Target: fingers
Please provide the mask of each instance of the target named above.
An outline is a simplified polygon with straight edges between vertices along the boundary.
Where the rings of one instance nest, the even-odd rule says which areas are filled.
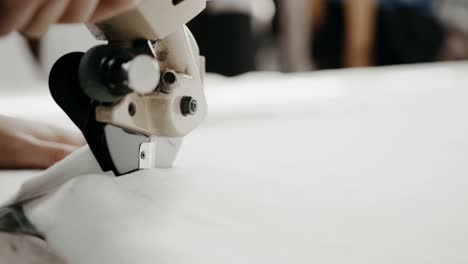
[[[0,1],[0,36],[7,35],[13,31],[20,30],[28,24],[39,8],[40,8],[44,1],[40,0],[28,1],[8,0]]]
[[[104,0],[99,2],[99,4],[96,9],[95,13],[93,15],[90,20],[92,22],[99,22],[110,18],[121,13],[129,10],[137,6],[140,1],[141,0]]]
[[[2,159],[0,161],[0,169],[46,169],[53,165],[67,156],[77,149],[79,147],[59,143],[39,140],[36,138],[32,137],[25,135],[27,136],[21,136],[21,139],[17,140],[12,146],[6,146],[5,153],[1,152]]]
[[[59,21],[61,23],[70,23],[93,22],[98,22],[112,17],[128,10],[136,6],[141,0],[80,0],[82,1],[75,0],[71,0],[71,1],[67,9]]]
[[[67,8],[60,18],[59,23],[78,23],[88,21],[91,17],[95,11],[100,1],[98,0],[71,0]]]
[[[45,33],[49,27],[51,25],[57,22],[61,18],[67,7],[70,1],[71,0],[48,0],[39,10],[35,15],[28,25],[21,30],[22,32],[31,37],[39,37]]]
[[[104,20],[128,10],[136,6],[140,0],[0,0],[0,37],[14,31],[20,31],[31,37],[38,37],[46,32],[49,26],[55,23],[73,23],[96,22]]]
[[[61,128],[29,121],[25,121],[0,115],[0,169],[44,169],[49,167],[62,159],[85,144],[84,139],[81,134],[70,132]]]
[[[84,138],[81,134],[63,131],[56,134],[53,140],[54,141],[58,143],[69,145],[76,147],[80,147],[85,145],[86,143],[85,139]]]
[[[87,143],[81,133],[74,132],[52,125],[47,125],[40,123],[29,121],[12,120],[9,122],[11,127],[15,127],[20,130],[24,133],[34,137],[39,140],[52,142],[75,146],[75,147],[79,147],[83,146]],[[1,117],[0,121],[2,121]]]
[[[25,157],[25,164],[29,164],[28,166],[33,169],[44,169],[48,168],[66,157],[78,148],[75,146],[53,142],[37,140],[32,143],[30,147],[30,153],[29,157]]]

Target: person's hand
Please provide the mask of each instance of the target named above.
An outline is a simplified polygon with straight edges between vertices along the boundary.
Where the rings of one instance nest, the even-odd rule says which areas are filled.
[[[4,233],[0,232],[0,253],[1,263],[8,263],[25,264],[29,263],[46,264],[63,264],[64,262],[58,257],[50,251],[45,242],[37,238],[24,235],[19,235]]]
[[[38,37],[47,31],[49,26],[56,23],[72,23],[95,22],[101,21],[107,19],[130,9],[138,4],[139,0],[0,0],[0,37],[14,31],[19,31],[31,37]]]
[[[38,123],[20,120],[0,115],[0,169],[44,169],[49,167],[86,143],[79,134],[68,132],[62,129],[55,127]]]

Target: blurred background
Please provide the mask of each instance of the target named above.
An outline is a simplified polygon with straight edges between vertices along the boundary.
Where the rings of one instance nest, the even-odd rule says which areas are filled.
[[[228,76],[234,76],[253,71],[273,71],[292,72],[355,67],[365,67],[468,59],[468,0],[211,0],[206,11],[189,24],[198,41],[203,55],[207,57],[207,71]],[[84,51],[97,44],[83,25],[60,25],[52,28],[46,36],[39,40],[28,40],[16,33],[0,40],[0,48],[2,55],[0,66],[3,81],[21,82],[28,80],[45,79],[54,61],[67,52],[80,50]]]

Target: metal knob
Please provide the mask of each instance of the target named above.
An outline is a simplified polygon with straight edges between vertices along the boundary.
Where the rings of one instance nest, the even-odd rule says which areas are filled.
[[[152,57],[148,55],[139,55],[130,61],[126,63],[122,66],[128,74],[128,87],[134,91],[142,95],[150,93],[154,91],[157,87],[159,83],[160,77],[160,67],[157,61]]]

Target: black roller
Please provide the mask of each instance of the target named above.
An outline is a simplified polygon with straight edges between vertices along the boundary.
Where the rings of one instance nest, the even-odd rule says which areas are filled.
[[[79,81],[84,93],[93,99],[102,103],[114,103],[120,100],[131,91],[128,86],[128,78],[127,74],[122,67],[123,64],[133,59],[135,56],[131,50],[108,45],[101,45],[91,49],[85,54],[81,60],[79,68]]]

